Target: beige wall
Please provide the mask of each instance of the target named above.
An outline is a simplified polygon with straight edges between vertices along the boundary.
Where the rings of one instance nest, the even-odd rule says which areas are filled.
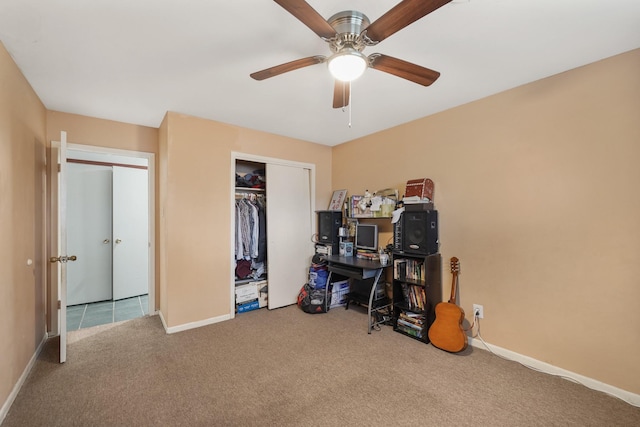
[[[536,82],[336,147],[333,154],[333,186],[348,188],[352,194],[388,187],[403,189],[407,179],[429,177],[435,181],[435,201],[440,217],[440,236],[444,265],[444,293],[447,300],[451,282],[448,261],[453,255],[461,258],[460,301],[467,314],[475,303],[484,305],[482,336],[487,342],[635,393],[640,393],[640,333],[640,238],[640,81],[640,49]]]
[[[48,141],[54,140],[59,141],[61,131],[67,131],[67,143],[72,144],[79,144],[134,151],[153,153],[158,154],[158,128],[136,125],[79,115],[47,110],[47,137]]]
[[[48,110],[46,127],[47,131],[47,145],[52,141],[60,141],[60,131],[67,131],[67,144],[77,144],[93,146],[103,148],[143,152],[155,154],[156,170],[158,162],[158,129],[149,127],[124,123],[78,115]],[[156,280],[155,306],[158,307],[159,297],[159,282],[158,278],[159,264],[159,256],[156,250],[155,274]],[[155,187],[156,213],[156,230],[155,237],[157,246],[159,237],[158,216],[158,178],[156,173]],[[50,303],[57,301],[56,289],[51,290],[55,293],[49,296]],[[55,319],[50,319],[50,329],[56,331],[57,327]]]
[[[230,239],[232,188],[231,152],[235,152],[312,164],[316,165],[316,206],[326,207],[330,198],[331,151],[329,147],[174,113],[168,113],[161,127],[160,156],[161,184],[164,188],[161,193],[162,255],[161,287],[162,291],[161,310],[168,327],[172,327],[232,314],[230,308],[231,251],[232,243]]]
[[[46,179],[45,168],[45,128],[46,110],[1,43],[0,44],[0,233],[3,243],[0,248],[0,341],[3,350],[0,359],[0,404],[4,404],[46,334],[45,314],[45,273],[47,266],[44,250],[45,222],[44,212]],[[27,264],[28,259],[33,261],[32,265]]]

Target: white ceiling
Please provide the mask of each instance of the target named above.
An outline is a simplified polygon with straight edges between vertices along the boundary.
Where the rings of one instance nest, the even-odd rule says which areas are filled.
[[[332,146],[469,102],[514,87],[640,47],[640,0],[455,0],[363,52],[367,55],[377,51],[442,72],[440,78],[428,88],[370,68],[352,87],[352,111],[332,108],[333,82],[324,63],[260,81],[252,80],[249,73],[307,56],[331,54],[326,43],[272,0],[0,0],[0,39],[48,109],[137,124],[158,127],[167,111],[173,111]],[[347,8],[365,13],[372,22],[396,4],[399,0],[307,0],[325,18]]]

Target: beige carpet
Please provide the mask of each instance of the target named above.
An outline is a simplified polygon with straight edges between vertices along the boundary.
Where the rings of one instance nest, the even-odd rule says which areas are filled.
[[[470,348],[460,355],[449,354],[396,333],[389,326],[367,335],[366,314],[360,309],[335,309],[326,314],[309,315],[293,306],[271,311],[264,309],[239,315],[233,320],[166,336],[158,316],[133,320],[76,341],[68,347],[68,360],[63,366],[57,363],[55,339],[48,342],[2,425],[9,426],[244,426],[248,425],[313,426],[364,425],[413,426],[640,426],[640,409],[609,396],[563,379],[536,372],[481,350]]]
[[[104,331],[120,325],[128,321],[120,321],[91,327],[67,332],[67,341],[68,345],[70,345],[85,338],[104,332]]]

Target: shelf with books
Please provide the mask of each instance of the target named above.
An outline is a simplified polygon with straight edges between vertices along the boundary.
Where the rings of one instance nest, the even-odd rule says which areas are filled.
[[[403,301],[398,301],[398,305],[402,308],[416,312],[424,312],[427,308],[427,300],[424,287],[419,285],[409,284],[405,282],[398,282],[403,295]]]
[[[427,300],[424,287],[419,285],[408,283],[394,279],[394,313],[393,320],[394,330],[419,340],[428,342],[427,336],[428,326],[428,319],[429,303]],[[400,290],[402,297],[396,295]]]
[[[401,257],[394,256],[394,279],[417,285],[424,286],[426,275],[424,258],[416,258],[403,256]]]
[[[427,336],[427,332],[424,327],[425,325],[425,315],[408,311],[403,311],[401,310],[395,319],[395,330],[399,332],[421,340]]]
[[[393,325],[395,331],[426,343],[429,342],[427,331],[435,319],[435,305],[442,300],[441,271],[441,257],[438,253],[430,255],[408,254],[400,252],[393,252]]]

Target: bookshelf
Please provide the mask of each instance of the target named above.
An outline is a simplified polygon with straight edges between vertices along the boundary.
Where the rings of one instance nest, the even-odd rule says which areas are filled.
[[[441,268],[441,257],[439,253],[428,255],[413,254],[397,251],[392,253],[393,277],[393,330],[425,343],[429,343],[428,334],[428,329],[435,320],[435,307],[442,299]]]

